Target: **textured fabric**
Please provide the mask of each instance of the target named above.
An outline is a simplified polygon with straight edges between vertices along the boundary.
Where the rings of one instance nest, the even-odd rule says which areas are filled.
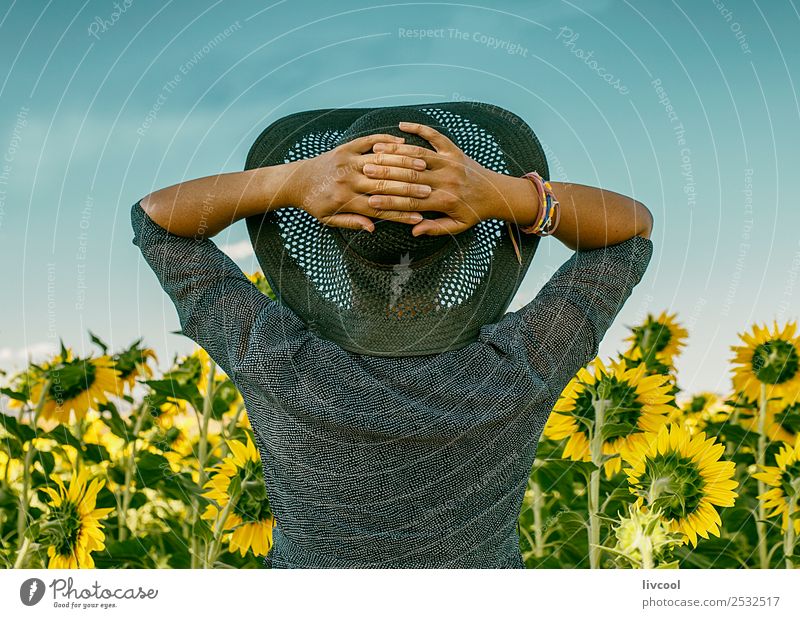
[[[571,377],[597,354],[599,343],[651,260],[653,242],[640,236],[603,249],[574,252],[528,305],[482,327],[477,341],[461,349],[433,355],[394,358],[356,355],[309,331],[292,311],[259,292],[236,266],[212,241],[176,237],[154,223],[137,202],[132,209],[133,239],[175,305],[184,333],[204,348],[241,391],[261,458],[266,486],[277,521],[273,546],[264,563],[277,568],[523,568],[516,526],[528,478],[542,430],[555,401]]]

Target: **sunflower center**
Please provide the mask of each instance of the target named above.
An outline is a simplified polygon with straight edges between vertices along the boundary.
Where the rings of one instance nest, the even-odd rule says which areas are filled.
[[[137,370],[137,366],[146,364],[147,359],[144,353],[144,350],[136,347],[132,347],[118,354],[115,358],[115,369],[121,372],[121,378],[127,378]]]
[[[660,454],[653,458],[646,461],[645,472],[641,483],[648,491],[649,506],[663,510],[665,518],[674,519],[683,519],[695,511],[698,507],[703,497],[704,481],[693,461],[677,452],[673,451],[665,454]]]
[[[690,413],[698,413],[702,412],[705,408],[708,402],[708,398],[703,395],[697,395],[692,398],[689,408]]]
[[[800,366],[800,357],[796,348],[792,343],[779,339],[773,339],[760,344],[754,349],[751,363],[754,372],[759,381],[769,384],[778,384],[788,381],[796,375]]]
[[[248,461],[244,468],[239,469],[239,476],[241,480],[242,490],[241,495],[234,508],[234,512],[241,517],[245,523],[263,521],[272,515],[269,501],[261,472],[260,462]]]
[[[602,392],[602,397],[609,402],[606,408],[603,425],[603,437],[604,441],[612,440],[619,437],[627,436],[640,431],[638,427],[638,421],[641,415],[642,405],[637,399],[636,389],[626,381],[621,381],[612,375],[601,378],[595,389],[584,389],[575,399],[575,414],[592,422],[595,418],[594,403],[598,397],[597,393]]]
[[[800,489],[798,486],[798,479],[800,479],[800,461],[796,461],[787,466],[781,473],[780,480],[780,486],[787,500],[794,496],[796,506],[800,507]]]
[[[672,334],[668,326],[656,321],[648,321],[644,324],[633,328],[634,342],[642,351],[645,357],[653,357],[658,353],[664,350],[669,344],[672,338]]]
[[[774,420],[780,427],[795,436],[800,433],[800,402],[797,402],[786,407],[780,412],[775,415]]]
[[[91,361],[80,360],[60,365],[49,370],[49,375],[51,380],[50,397],[60,405],[64,402],[75,397],[88,390],[94,384],[96,373],[96,367]]]
[[[64,556],[70,556],[74,554],[76,548],[81,527],[81,518],[76,505],[71,502],[63,502],[60,505],[51,507],[51,516],[52,520],[58,522],[58,527],[53,529],[55,532],[51,542],[54,547],[57,554]]]

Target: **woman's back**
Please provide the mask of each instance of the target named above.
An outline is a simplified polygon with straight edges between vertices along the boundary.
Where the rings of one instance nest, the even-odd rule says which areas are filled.
[[[268,494],[277,519],[273,550],[268,559],[272,566],[355,567],[521,567],[516,524],[537,443],[553,399],[543,381],[532,370],[521,347],[507,354],[482,340],[462,349],[436,355],[396,358],[359,356],[297,327],[295,344],[282,347],[279,355],[238,377],[260,452],[269,454],[263,461]],[[492,327],[481,332],[489,338]]]

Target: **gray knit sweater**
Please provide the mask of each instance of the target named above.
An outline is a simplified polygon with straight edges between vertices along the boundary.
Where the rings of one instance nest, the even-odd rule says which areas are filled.
[[[152,221],[137,202],[131,209],[134,241],[175,305],[183,333],[201,345],[241,391],[261,458],[267,491],[277,522],[273,532],[274,545],[263,564],[279,568],[523,568],[516,525],[539,438],[556,399],[572,376],[596,355],[602,338],[649,264],[653,242],[638,236],[607,248],[574,252],[526,306],[481,329],[478,340],[463,348],[434,355],[397,358],[364,356],[351,353],[307,330],[298,315],[259,292],[230,258],[211,241],[176,237]]]

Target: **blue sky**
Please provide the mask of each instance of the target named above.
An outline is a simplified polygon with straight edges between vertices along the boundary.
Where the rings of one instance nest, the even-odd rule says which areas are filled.
[[[601,357],[616,352],[628,325],[650,312],[674,311],[691,334],[678,366],[682,388],[725,391],[729,385],[729,347],[752,322],[794,319],[800,314],[800,113],[795,84],[800,82],[800,14],[793,2],[748,1],[614,2],[608,0],[474,3],[218,2],[96,1],[61,3],[30,0],[0,4],[0,48],[5,59],[1,84],[0,250],[4,265],[4,299],[0,306],[0,367],[20,367],[28,355],[39,361],[62,339],[80,352],[89,350],[88,328],[117,348],[142,335],[167,364],[174,353],[192,350],[193,343],[169,332],[179,327],[174,309],[131,242],[129,207],[148,192],[188,179],[242,169],[249,145],[266,125],[287,113],[319,107],[387,105],[460,99],[482,100],[508,108],[527,120],[548,150],[552,178],[600,186],[638,198],[653,211],[655,252],[649,270],[602,343]],[[527,301],[570,253],[553,239],[545,240],[511,309]],[[215,237],[246,271],[255,269],[243,222]]]

